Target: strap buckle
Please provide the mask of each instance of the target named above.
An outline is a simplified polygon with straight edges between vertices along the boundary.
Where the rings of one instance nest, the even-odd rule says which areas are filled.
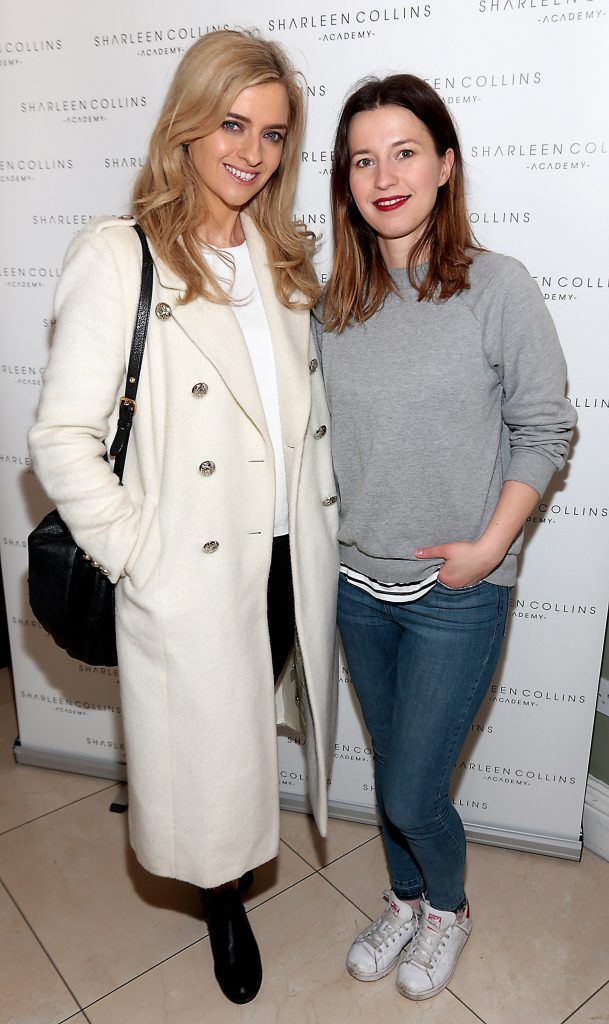
[[[136,401],[133,399],[126,396],[121,396],[120,400],[120,404],[130,407],[132,411],[132,415],[135,415],[136,411]]]

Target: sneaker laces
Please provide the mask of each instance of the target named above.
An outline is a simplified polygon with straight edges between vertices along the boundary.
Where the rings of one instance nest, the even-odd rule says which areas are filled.
[[[398,921],[395,914],[390,905],[378,919],[370,924],[369,928],[365,930],[361,937],[366,943],[376,950],[393,939],[395,935],[409,923]],[[388,890],[383,891],[383,897],[387,902],[391,901],[393,894]]]
[[[433,924],[426,918],[422,916],[420,922],[418,933],[415,937],[411,951],[408,957],[409,962],[413,962],[424,969],[433,966],[449,928],[439,928]]]

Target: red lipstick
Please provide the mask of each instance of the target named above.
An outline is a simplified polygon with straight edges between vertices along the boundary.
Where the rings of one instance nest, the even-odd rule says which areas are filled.
[[[381,212],[389,212],[400,208],[407,202],[410,197],[409,195],[397,195],[393,196],[381,197],[373,202],[373,205]]]

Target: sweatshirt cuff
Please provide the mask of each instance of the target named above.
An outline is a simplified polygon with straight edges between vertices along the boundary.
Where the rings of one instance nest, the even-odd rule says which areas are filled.
[[[557,469],[553,462],[544,455],[530,450],[517,449],[513,451],[504,480],[514,480],[528,485],[538,492],[541,498]]]

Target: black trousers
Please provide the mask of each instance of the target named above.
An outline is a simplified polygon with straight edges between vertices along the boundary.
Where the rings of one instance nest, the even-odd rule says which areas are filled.
[[[294,641],[295,625],[294,598],[290,558],[289,535],[274,537],[267,593],[267,613],[274,677],[278,679]]]

